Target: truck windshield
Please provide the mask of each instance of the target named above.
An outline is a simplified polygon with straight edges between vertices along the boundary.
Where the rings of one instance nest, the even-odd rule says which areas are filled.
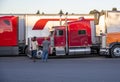
[[[50,31],[50,36],[53,36],[54,35],[54,31]]]

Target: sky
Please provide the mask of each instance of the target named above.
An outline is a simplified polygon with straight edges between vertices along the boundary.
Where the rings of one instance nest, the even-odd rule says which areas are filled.
[[[59,13],[59,12],[61,9],[64,13],[67,12],[70,14],[70,13],[81,14],[88,14],[90,11],[95,9],[99,11],[104,10],[112,10],[113,7],[118,8],[116,9],[120,10],[120,0],[0,0],[0,13],[2,13],[3,15],[3,13],[7,14],[11,13],[20,14],[35,14],[39,9],[40,13],[44,12],[46,14],[55,14]]]

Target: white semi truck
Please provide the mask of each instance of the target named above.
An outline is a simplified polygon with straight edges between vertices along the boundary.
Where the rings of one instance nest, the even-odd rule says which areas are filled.
[[[103,54],[110,55],[112,57],[120,57],[120,11],[106,11],[104,15],[100,16],[99,20],[99,24],[97,25],[96,26],[96,34],[97,36],[101,36],[100,42],[101,44],[100,53]]]

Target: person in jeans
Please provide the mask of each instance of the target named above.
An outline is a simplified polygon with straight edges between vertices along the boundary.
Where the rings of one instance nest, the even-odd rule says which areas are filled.
[[[35,58],[37,54],[38,44],[37,39],[36,41],[36,37],[33,37],[32,40],[31,44],[32,56],[33,62],[35,62]]]
[[[47,37],[45,37],[43,42],[42,43],[43,48],[42,59],[43,63],[45,60],[47,63],[49,49],[50,42],[47,40]]]

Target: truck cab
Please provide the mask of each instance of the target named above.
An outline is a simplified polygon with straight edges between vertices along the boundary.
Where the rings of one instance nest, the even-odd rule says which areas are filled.
[[[19,49],[18,48],[18,17],[14,16],[4,16],[0,17],[0,53],[4,55],[10,55],[8,54],[12,55],[11,54],[15,55],[18,54]]]
[[[64,55],[69,54],[67,55],[83,54],[90,54],[91,52],[90,48],[92,44],[92,32],[91,34],[92,30],[91,32],[92,27],[91,26],[91,22],[90,22],[91,20],[82,19],[80,20],[75,21],[71,22],[68,22],[67,25],[63,26],[54,26],[53,29],[54,29],[52,33],[51,39],[52,45],[55,51],[56,55]]]

